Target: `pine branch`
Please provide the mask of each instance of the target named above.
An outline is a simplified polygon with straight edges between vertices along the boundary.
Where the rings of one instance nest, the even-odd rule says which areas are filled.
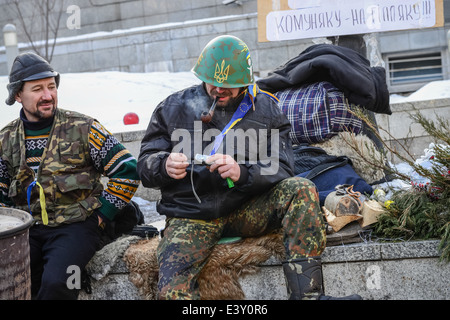
[[[420,124],[430,136],[434,137],[436,141],[440,140],[447,144],[450,144],[450,124],[448,119],[445,119],[436,115],[437,123],[438,121],[438,127],[434,122],[427,119],[419,112],[414,113],[416,114],[410,114],[410,116],[415,122]]]
[[[374,124],[362,108],[357,106],[353,106],[349,111],[351,113],[362,120],[368,127],[371,132],[381,141],[384,147],[393,154],[399,157],[400,160],[410,163],[410,162],[414,161],[414,156],[409,152],[408,148],[398,141],[390,132],[383,128]],[[409,159],[401,155],[395,148],[388,145],[380,135],[380,130],[388,135],[390,140],[396,142],[409,157]]]
[[[405,146],[396,139],[387,131],[373,124],[363,111],[354,108],[351,112],[363,120],[371,131],[379,138],[385,148],[407,164],[419,175],[430,182],[422,190],[414,189],[395,191],[391,198],[393,202],[379,218],[373,229],[376,234],[391,238],[418,239],[440,239],[439,249],[441,255],[440,260],[450,262],[450,155],[450,129],[449,120],[437,117],[436,123],[427,119],[419,112],[409,115],[413,121],[421,125],[428,134],[433,137],[436,143],[433,148],[434,156],[431,160],[431,165],[427,168],[417,162]],[[373,156],[365,154],[356,143],[352,137],[350,141],[343,140],[365,161],[370,165],[390,171],[403,180],[411,182],[412,178],[388,167],[385,163],[376,160]],[[407,157],[402,156],[395,148],[391,148],[380,136],[379,130],[386,132],[389,138],[396,142],[406,152]]]
[[[341,135],[342,140],[360,157],[369,165],[373,168],[379,169],[384,171],[390,174],[394,174],[403,180],[409,180],[409,177],[403,174],[392,169],[390,166],[386,165],[386,156],[384,150],[382,159],[377,159],[375,150],[373,150],[366,144],[364,145],[369,152],[368,154],[363,151],[360,145],[357,143],[355,135],[350,131],[346,128],[344,129],[351,134],[349,134],[350,140],[345,135]]]

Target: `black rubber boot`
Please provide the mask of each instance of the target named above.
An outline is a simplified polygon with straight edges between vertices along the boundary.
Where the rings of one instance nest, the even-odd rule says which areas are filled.
[[[362,300],[361,296],[356,294],[344,297],[337,298],[324,295],[322,280],[323,282],[321,262],[320,257],[311,257],[307,258],[299,259],[283,262],[283,268],[288,292],[289,300]]]

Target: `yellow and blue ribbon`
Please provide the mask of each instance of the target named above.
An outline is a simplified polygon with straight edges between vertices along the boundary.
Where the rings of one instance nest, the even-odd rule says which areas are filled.
[[[279,101],[275,96],[268,92],[260,90],[258,86],[256,84],[248,86],[246,90],[245,96],[229,122],[218,136],[215,137],[214,145],[210,155],[214,155],[220,146],[225,136],[238,122],[242,120],[245,115],[252,106],[254,110],[254,98],[257,93],[261,92],[267,95],[276,101]],[[228,187],[232,188],[234,185],[233,181],[229,178],[227,178]]]
[[[28,205],[30,212],[30,214],[32,214],[31,209],[31,192],[34,187],[37,186],[39,187],[39,198],[41,209],[41,213],[42,221],[44,225],[48,225],[48,215],[46,209],[45,195],[44,192],[43,188],[40,183],[35,180],[28,186],[27,191],[27,199]]]
[[[241,103],[233,115],[229,122],[218,136],[216,136],[213,148],[210,155],[215,154],[223,140],[228,131],[236,125],[243,118],[250,108],[250,107],[254,107],[254,98],[257,93],[263,93],[267,95],[275,101],[277,102],[279,100],[275,96],[268,92],[259,89],[259,87],[256,84],[248,86],[245,95]]]

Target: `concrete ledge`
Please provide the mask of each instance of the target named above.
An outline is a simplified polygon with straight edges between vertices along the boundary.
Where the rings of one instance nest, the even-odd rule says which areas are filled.
[[[331,247],[327,247],[322,257],[323,263],[327,263],[350,262],[386,260],[427,258],[430,257],[434,258],[439,257],[438,246],[440,241],[435,240],[431,241],[416,241],[394,242],[379,242],[361,243]]]
[[[327,247],[322,257],[325,294],[336,296],[343,296],[355,293],[360,294],[364,299],[391,300],[425,299],[444,300],[450,299],[450,264],[439,262],[438,241],[413,241],[393,243],[385,243],[373,242]],[[239,281],[247,299],[252,300],[283,300],[287,298],[284,277],[280,261],[272,258],[261,265],[260,269],[257,273],[241,277]],[[127,269],[122,259],[117,259],[116,263],[111,268],[107,276],[98,281],[92,281],[93,294],[89,295],[82,293],[79,299],[91,299],[116,300],[120,299],[133,300],[141,299],[137,289],[128,279]]]
[[[440,299],[446,300],[450,298],[450,264],[439,261],[438,240],[432,241],[413,241],[389,243],[377,243],[363,244],[355,246],[335,247],[324,255],[324,280],[326,292],[331,295],[340,296],[357,292],[366,299],[384,299],[403,300],[418,299],[422,300],[431,299],[435,300]]]
[[[393,243],[361,243],[339,246],[327,247],[322,256],[324,288],[327,295],[337,296],[344,296],[356,293],[360,294],[364,299],[392,300],[426,299],[443,300],[450,299],[450,264],[439,263],[438,240],[434,241],[413,241]],[[280,261],[272,260],[265,263],[258,274],[246,276],[239,281],[248,299],[278,300],[286,299],[286,290]]]

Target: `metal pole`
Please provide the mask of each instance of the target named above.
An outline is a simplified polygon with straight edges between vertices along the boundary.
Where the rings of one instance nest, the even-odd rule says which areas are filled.
[[[11,70],[11,68],[15,59],[19,53],[18,46],[17,35],[15,26],[11,24],[8,24],[4,26],[3,31],[4,42],[6,51],[7,61],[7,71]]]

